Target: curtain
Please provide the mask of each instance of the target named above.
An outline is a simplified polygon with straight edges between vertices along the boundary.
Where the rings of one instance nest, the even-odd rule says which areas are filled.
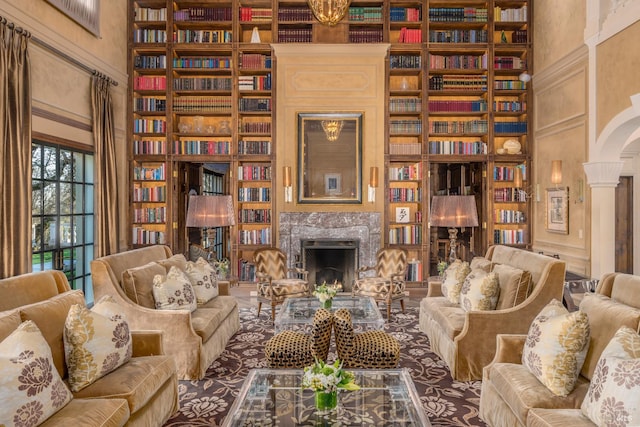
[[[32,206],[30,186],[31,178],[31,94],[30,63],[27,48],[30,34],[8,23],[3,19],[0,25],[0,119],[3,127],[0,138],[0,279],[26,273],[31,271],[31,216]]]
[[[91,91],[93,130],[95,157],[95,217],[96,223],[95,258],[118,252],[119,238],[118,192],[116,162],[115,132],[113,118],[113,109],[109,79],[99,75],[94,75],[92,79]]]

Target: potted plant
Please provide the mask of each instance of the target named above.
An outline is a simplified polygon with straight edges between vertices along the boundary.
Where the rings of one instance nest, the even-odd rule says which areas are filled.
[[[330,309],[332,305],[332,301],[333,297],[337,294],[337,290],[335,286],[330,286],[325,282],[323,282],[322,285],[315,285],[315,289],[312,294],[318,299],[325,309]]]
[[[338,400],[337,394],[339,389],[342,389],[351,391],[361,389],[355,382],[355,377],[353,373],[342,369],[342,364],[340,360],[336,360],[333,364],[328,364],[321,360],[316,359],[314,364],[304,368],[302,383],[302,387],[306,389],[312,389],[315,393],[315,401],[316,409],[320,412],[327,412],[336,408]]]

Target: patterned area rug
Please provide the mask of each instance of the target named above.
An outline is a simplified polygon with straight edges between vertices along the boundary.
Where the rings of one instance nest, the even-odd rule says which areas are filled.
[[[179,385],[180,409],[164,426],[216,426],[221,424],[239,391],[249,369],[266,367],[262,345],[273,335],[273,324],[264,312],[256,319],[256,308],[244,308],[240,310],[241,330],[231,339],[221,357],[216,360],[208,370],[205,379],[198,381],[181,381]],[[406,314],[396,309],[392,313],[392,322],[387,324],[385,329],[399,340],[402,348],[399,367],[409,369],[424,409],[433,426],[485,426],[478,416],[481,381],[461,382],[453,381],[446,366],[439,357],[430,351],[428,339],[418,328],[418,307],[406,308]],[[335,344],[332,340],[332,350],[329,355],[329,362],[336,359]]]

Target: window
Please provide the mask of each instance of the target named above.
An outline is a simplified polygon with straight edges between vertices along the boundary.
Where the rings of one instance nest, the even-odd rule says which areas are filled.
[[[94,157],[92,153],[68,148],[64,146],[33,141],[32,149],[32,271],[40,271],[54,269],[64,271],[73,289],[82,290],[88,303],[93,303],[93,294],[90,271],[90,262],[93,258],[94,228],[94,192],[93,171]]]

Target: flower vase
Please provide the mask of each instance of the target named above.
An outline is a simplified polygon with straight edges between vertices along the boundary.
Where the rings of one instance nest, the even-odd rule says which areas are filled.
[[[331,309],[332,305],[332,300],[331,298],[324,301],[323,306],[324,309],[329,310]]]
[[[329,392],[317,391],[315,393],[315,402],[316,408],[318,412],[328,412],[336,409],[338,402],[338,391]]]

